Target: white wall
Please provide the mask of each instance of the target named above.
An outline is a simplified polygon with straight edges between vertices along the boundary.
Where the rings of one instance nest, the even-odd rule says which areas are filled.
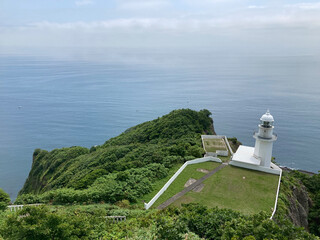
[[[279,168],[271,168],[265,167],[258,165],[251,164],[243,162],[235,161],[231,161],[229,164],[233,166],[235,166],[248,169],[264,172],[273,174],[278,175],[280,175],[281,171],[281,169]]]
[[[274,215],[276,212],[278,199],[280,187],[282,175],[282,169],[278,168],[280,169],[280,174],[278,183],[278,187],[277,190],[275,203],[272,215],[271,215],[270,219],[273,219]],[[275,165],[276,164],[271,163],[271,166],[274,167],[274,166],[279,167]]]
[[[216,152],[217,156],[228,156],[228,151],[226,150],[217,150]]]
[[[220,135],[201,135],[201,138],[204,139],[221,139],[225,137],[226,136]]]
[[[206,155],[204,156],[228,156],[229,154],[228,149],[229,149],[233,156],[233,153],[229,144],[227,140],[226,136],[218,135],[201,135],[202,143],[203,147],[206,152]],[[204,140],[205,139],[224,139],[225,145],[225,146],[227,150],[216,150],[216,152],[215,153],[209,152],[208,153],[205,147]]]
[[[224,136],[225,142],[232,156],[234,155],[234,154],[230,145],[226,136]]]

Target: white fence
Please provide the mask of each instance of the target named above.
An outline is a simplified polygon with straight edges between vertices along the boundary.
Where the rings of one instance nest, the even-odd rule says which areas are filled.
[[[21,205],[10,205],[7,207],[11,210],[10,211],[16,212],[15,211],[23,209],[23,207],[34,206],[39,206],[44,204],[38,203],[40,204],[35,204]]]
[[[222,162],[219,158],[208,156],[210,157],[205,157],[192,160],[185,162],[179,169],[168,181],[160,190],[150,201],[149,203],[144,203],[144,205],[145,209],[149,209],[154,203],[163,193],[171,184],[179,175],[185,168],[185,167],[189,165],[203,162],[212,161],[221,163]]]
[[[215,157],[220,156],[228,156],[229,154],[228,150],[216,150],[216,152],[209,152],[207,151],[204,143],[204,139],[219,139],[223,140],[224,139],[226,149],[231,149],[229,143],[228,144],[226,136],[220,135],[201,135],[202,144],[205,151],[206,151],[206,155],[204,156],[211,156]],[[232,150],[231,151],[232,153]]]
[[[229,154],[227,150],[216,150],[217,157],[218,156],[228,156]]]
[[[209,157],[207,156],[216,157],[219,155],[216,153],[210,152],[206,152],[208,153],[205,153],[204,157]]]
[[[201,138],[204,139],[221,139],[225,137],[226,136],[220,135],[201,135]]]
[[[226,136],[224,136],[225,142],[226,143],[229,150],[232,156],[234,155],[234,154],[228,140]]]
[[[277,190],[275,203],[272,215],[271,215],[270,219],[273,219],[275,213],[276,213],[278,198],[279,193],[280,189],[281,180],[282,174],[282,169],[280,169],[280,173],[279,178],[278,186]]]

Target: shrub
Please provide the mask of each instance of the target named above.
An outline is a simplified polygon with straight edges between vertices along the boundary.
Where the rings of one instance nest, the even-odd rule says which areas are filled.
[[[6,209],[10,202],[10,198],[8,194],[2,189],[0,187],[0,211],[2,211]]]
[[[22,239],[29,240],[39,239],[43,240],[58,239],[88,239],[91,233],[87,216],[81,213],[73,214],[64,214],[52,212],[46,207],[26,207],[20,211],[7,217],[1,229],[2,236],[6,239]]]

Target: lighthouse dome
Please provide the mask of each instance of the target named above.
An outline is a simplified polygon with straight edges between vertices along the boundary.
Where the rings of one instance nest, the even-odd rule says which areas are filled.
[[[274,119],[272,115],[270,113],[268,109],[267,112],[263,115],[262,116],[260,119],[262,122],[274,122]]]

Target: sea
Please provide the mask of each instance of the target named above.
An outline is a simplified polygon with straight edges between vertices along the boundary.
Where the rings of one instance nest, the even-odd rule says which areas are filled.
[[[265,54],[227,53],[218,50],[198,49],[127,49],[123,48],[101,49],[24,49],[12,51],[0,49],[0,187],[10,194],[13,201],[25,182],[32,165],[32,155],[35,148],[50,150],[63,147],[78,146],[89,147],[102,144],[111,137],[115,137],[130,127],[166,114],[175,109],[188,108],[196,110],[207,109],[211,111],[216,133],[236,138],[245,145],[254,146],[253,132],[258,128],[259,118],[269,109],[275,120],[275,131],[278,135],[278,139],[274,144],[273,156],[280,165],[315,172],[320,171],[320,162],[318,150],[320,143],[320,56],[312,54],[297,54],[289,53]]]

